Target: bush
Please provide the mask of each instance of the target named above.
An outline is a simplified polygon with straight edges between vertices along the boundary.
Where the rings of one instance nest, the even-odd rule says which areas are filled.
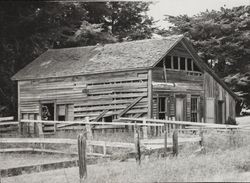
[[[236,120],[233,118],[229,116],[228,119],[229,120],[226,120],[225,124],[232,125],[237,125]]]

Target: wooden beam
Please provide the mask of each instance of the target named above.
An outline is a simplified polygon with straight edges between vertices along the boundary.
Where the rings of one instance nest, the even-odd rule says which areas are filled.
[[[142,95],[141,97],[137,97],[134,101],[127,106],[123,111],[118,114],[118,118],[123,116],[125,114],[134,106],[144,97]]]
[[[133,118],[138,118],[144,114],[145,113],[138,113],[134,115]]]
[[[135,123],[119,122],[98,122],[92,121],[94,122],[79,121],[75,121],[71,122],[67,121],[50,121],[34,120],[21,120],[21,122],[30,123],[42,123],[53,124],[57,123],[68,124],[70,123],[75,124],[80,124],[85,125],[83,124],[98,125],[129,125],[133,126],[134,124]],[[163,126],[163,124],[147,124],[147,126]],[[139,127],[139,125],[143,126],[145,124],[138,124]],[[141,119],[139,118],[132,118],[134,119]],[[127,118],[130,119],[131,119],[131,118]]]
[[[19,122],[2,122],[1,121],[0,126],[9,125],[19,125]]]
[[[166,84],[167,82],[167,78],[166,65],[166,60],[165,58],[163,64],[164,77]]]
[[[108,109],[105,110],[96,117],[93,121],[98,121],[110,110]]]
[[[8,117],[0,117],[0,123],[2,121],[7,122],[5,121],[10,121],[14,120],[14,117],[12,116]]]
[[[18,107],[17,105],[18,109],[18,119],[19,123],[21,119],[21,107],[20,109],[21,105],[20,107],[21,102],[20,104],[20,97],[21,99],[20,94],[20,81],[17,81],[17,103]],[[20,123],[20,128],[21,128],[21,124]]]
[[[11,143],[20,144],[18,143],[25,144],[64,144],[77,145],[77,141],[76,139],[72,139],[50,138],[0,138],[0,143]],[[104,142],[107,147],[112,147],[129,148],[133,149],[134,148],[134,144],[133,143],[115,142],[101,141],[87,140],[87,145],[96,146],[103,146]],[[134,124],[133,125],[134,127]]]
[[[152,118],[152,105],[153,95],[152,80],[152,70],[149,70],[148,73],[148,116],[146,117],[151,118]]]

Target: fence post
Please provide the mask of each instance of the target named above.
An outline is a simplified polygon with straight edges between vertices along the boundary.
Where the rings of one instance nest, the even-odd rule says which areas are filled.
[[[87,138],[90,140],[94,139],[93,138],[93,136],[91,126],[90,124],[86,124]],[[86,122],[89,123],[90,122],[89,117],[86,117]]]
[[[165,129],[164,134],[164,155],[166,158],[167,152],[167,139],[168,133],[167,124],[164,124]]]
[[[229,136],[230,146],[236,147],[235,146],[234,133],[233,129],[231,129]]]
[[[136,124],[134,127],[135,134],[134,132],[134,136],[135,150],[135,158],[138,165],[142,164],[141,163],[141,158],[140,145],[140,141],[139,130]]]
[[[84,135],[83,134],[79,134],[81,135],[78,135],[78,147],[79,163],[79,169],[80,183],[84,183],[82,182],[87,178],[87,174],[86,157],[86,139]]]
[[[173,133],[173,155],[176,156],[178,155],[178,129],[175,129]]]
[[[103,155],[106,156],[107,152],[106,140],[105,142],[104,140],[103,149]]]
[[[144,118],[143,120],[143,124],[146,126],[143,126],[143,139],[148,139],[147,129],[146,122],[146,118]]]
[[[204,147],[204,132],[202,128],[200,128],[200,138],[201,138],[200,142],[201,150],[204,151],[205,150]]]
[[[39,138],[40,137],[44,137],[42,126],[42,123],[37,123],[38,133]],[[37,116],[37,120],[41,120],[41,116]]]

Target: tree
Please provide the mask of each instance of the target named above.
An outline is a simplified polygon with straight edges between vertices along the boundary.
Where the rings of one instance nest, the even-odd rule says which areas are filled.
[[[88,12],[88,22],[98,24],[102,23],[102,26],[105,31],[109,32],[116,37],[119,41],[126,40],[135,40],[142,39],[151,38],[152,34],[156,28],[153,26],[154,24],[153,18],[148,16],[147,12],[151,3],[147,2],[109,2],[105,3],[104,2],[96,4],[90,3],[86,3],[85,8]]]
[[[131,39],[138,39],[149,38],[153,30],[152,26],[154,21],[146,15],[149,3],[137,2],[121,3],[123,2],[111,3],[106,2],[98,3],[66,2],[51,2],[41,1],[37,2],[25,1],[16,2],[8,1],[4,1],[0,3],[0,55],[0,115],[11,115],[16,114],[16,83],[11,81],[11,77],[18,71],[48,49],[91,45],[95,45],[98,43],[108,43],[120,41],[126,38]]]
[[[250,69],[250,6],[241,6],[239,7],[235,7],[231,9],[223,8],[219,11],[211,10],[213,11],[206,11],[194,16],[181,15],[176,17],[172,16],[167,16],[165,20],[170,22],[172,25],[169,30],[163,31],[162,35],[171,34],[183,34],[190,38],[194,46],[205,63],[209,65],[219,76],[225,80],[234,91],[248,93],[248,98],[250,91],[250,76],[249,78]]]

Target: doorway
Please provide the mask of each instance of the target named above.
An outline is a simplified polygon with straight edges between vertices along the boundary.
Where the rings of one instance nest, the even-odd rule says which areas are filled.
[[[218,108],[217,119],[218,121],[217,122],[218,124],[222,124],[223,122],[223,101],[218,101]]]
[[[41,119],[44,120],[54,120],[54,110],[55,112],[54,107],[54,103],[43,103],[45,104],[41,104]]]
[[[158,119],[166,119],[166,116],[168,115],[168,111],[167,113],[168,109],[167,104],[168,98],[166,97],[159,97],[158,100]]]
[[[176,100],[176,120],[179,121],[184,121],[184,98],[177,97]]]

